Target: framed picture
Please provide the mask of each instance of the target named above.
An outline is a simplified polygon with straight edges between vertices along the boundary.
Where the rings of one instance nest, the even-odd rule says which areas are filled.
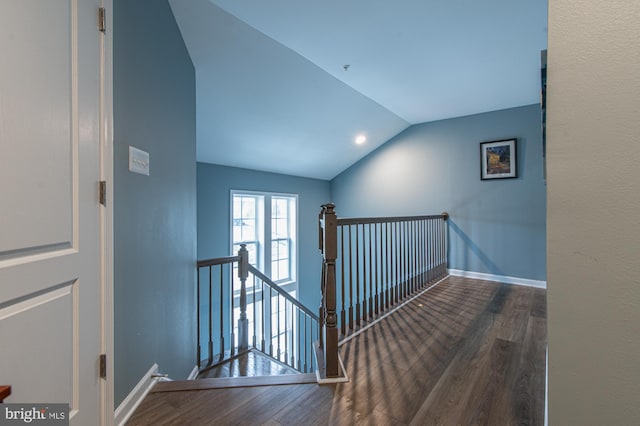
[[[481,180],[512,178],[517,178],[517,151],[516,153],[517,139],[509,139],[496,141],[484,142],[480,144],[481,164]]]

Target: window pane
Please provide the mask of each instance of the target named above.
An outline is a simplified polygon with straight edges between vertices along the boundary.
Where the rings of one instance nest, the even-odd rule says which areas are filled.
[[[244,219],[242,225],[241,241],[246,241],[257,240],[256,235],[255,219]]]
[[[233,200],[233,219],[237,219],[241,218],[241,214],[242,212],[241,207],[242,203],[241,201],[241,197],[234,195]]]
[[[272,200],[272,216],[279,218],[286,218],[288,215],[288,198],[282,198],[274,197]]]
[[[271,279],[275,282],[277,282],[281,280],[282,279],[279,273],[278,264],[278,262],[277,261],[273,261],[272,264],[272,268]]]
[[[283,259],[285,260],[278,261],[278,274],[280,277],[280,279],[288,279],[289,277],[289,260],[287,259]]]
[[[290,257],[289,254],[289,240],[280,240],[279,242],[278,240],[279,255],[278,259],[287,259]]]
[[[280,218],[272,220],[272,234],[273,234],[272,238],[285,238],[289,236],[287,219],[278,219]]]
[[[284,259],[289,259],[289,240],[278,240],[272,242],[272,258],[274,261]]]
[[[242,217],[245,218],[255,218],[255,210],[256,212],[255,205],[256,201],[254,197],[242,197]]]
[[[242,221],[239,219],[234,219],[233,224],[233,242],[237,242],[242,240],[242,226],[241,228]]]

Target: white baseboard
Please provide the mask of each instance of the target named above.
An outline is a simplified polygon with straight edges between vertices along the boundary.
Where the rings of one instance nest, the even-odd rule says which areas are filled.
[[[342,374],[340,377],[334,378],[322,378],[320,372],[316,369],[315,371],[317,383],[320,385],[327,384],[343,383],[347,383],[350,381],[343,363],[341,357],[338,355],[339,366],[341,370]]]
[[[156,381],[152,376],[158,372],[158,364],[154,364],[145,374],[134,388],[118,407],[115,411],[115,424],[119,426],[123,426],[127,421],[148,393]]]
[[[547,282],[543,281],[514,277],[468,271],[453,269],[449,269],[449,274],[453,276],[457,276],[469,278],[486,280],[515,285],[519,285],[547,289]]]
[[[193,367],[193,369],[189,375],[186,380],[194,380],[197,378],[199,371],[199,369],[197,365]]]

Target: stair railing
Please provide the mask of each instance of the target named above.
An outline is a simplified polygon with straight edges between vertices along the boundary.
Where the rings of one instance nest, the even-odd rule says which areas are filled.
[[[327,378],[339,377],[338,350],[339,339],[345,338],[448,274],[447,263],[447,212],[439,215],[376,218],[337,218],[334,204],[322,205],[319,217],[319,245],[323,261],[321,288],[320,326],[322,330],[319,344]]]
[[[277,361],[305,373],[314,371],[317,367],[312,343],[318,340],[318,317],[281,287],[249,263],[246,245],[242,244],[237,256],[204,260],[198,262],[197,285],[197,352],[198,368],[202,372],[250,350],[257,350]]]

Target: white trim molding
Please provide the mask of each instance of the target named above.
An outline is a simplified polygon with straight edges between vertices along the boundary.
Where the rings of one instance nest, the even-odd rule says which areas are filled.
[[[340,369],[342,373],[340,377],[334,378],[322,378],[319,370],[317,368],[315,371],[317,383],[320,385],[327,384],[344,383],[348,383],[350,380],[348,376],[342,360],[339,354],[338,359]]]
[[[135,410],[140,404],[156,382],[158,380],[153,377],[158,371],[158,364],[154,364],[145,374],[134,388],[118,407],[115,411],[115,424],[119,426],[124,426]]]
[[[186,380],[193,380],[197,379],[198,373],[199,373],[199,369],[197,365],[196,365],[188,376]]]
[[[468,271],[453,269],[449,269],[449,274],[453,276],[465,277],[468,278],[485,280],[498,282],[507,284],[518,285],[547,289],[547,282],[543,281],[514,277],[497,275],[477,272]]]

